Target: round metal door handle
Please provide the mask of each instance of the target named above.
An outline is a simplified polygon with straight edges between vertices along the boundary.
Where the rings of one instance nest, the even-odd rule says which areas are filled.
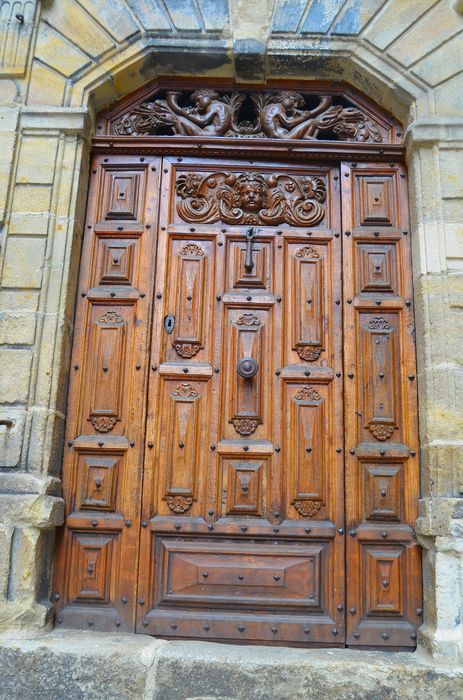
[[[237,364],[237,370],[238,374],[244,378],[251,378],[255,376],[258,370],[258,364],[256,360],[252,358],[246,357],[239,360]]]

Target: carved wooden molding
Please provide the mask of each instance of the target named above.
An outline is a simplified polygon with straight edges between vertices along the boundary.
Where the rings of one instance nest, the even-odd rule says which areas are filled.
[[[131,108],[112,124],[112,133],[121,136],[156,135],[172,135],[206,137],[265,138],[291,140],[306,140],[329,139],[339,141],[364,142],[382,142],[381,130],[359,107],[334,104],[336,96],[317,96],[318,103],[310,108],[307,104],[308,97],[293,90],[283,90],[272,93],[250,93],[234,92],[227,94],[204,86],[189,93],[178,90],[167,90],[164,97],[146,101]]]
[[[285,174],[264,176],[260,173],[246,172],[239,174],[224,172],[216,172],[206,176],[190,173],[179,175],[176,184],[176,192],[179,198],[177,205],[177,212],[184,221],[195,223],[213,223],[220,221],[229,224],[258,224],[275,226],[284,223],[300,226],[309,226],[319,224],[325,216],[325,209],[322,205],[326,198],[326,185],[323,179],[316,177],[294,177]]]

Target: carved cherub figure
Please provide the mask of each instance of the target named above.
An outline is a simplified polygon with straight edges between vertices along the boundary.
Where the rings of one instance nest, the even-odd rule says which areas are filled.
[[[196,136],[206,135],[213,136],[224,136],[231,129],[232,121],[232,109],[229,103],[221,100],[217,92],[209,88],[201,88],[191,93],[191,99],[195,105],[191,107],[181,107],[177,101],[182,92],[168,91],[166,95],[166,104],[171,113],[171,118],[176,124],[178,133],[185,135]]]
[[[260,122],[261,128],[265,135],[270,138],[300,139],[312,137],[317,129],[314,118],[330,106],[332,102],[332,97],[322,97],[319,104],[315,109],[310,111],[301,109],[304,105],[304,99],[301,94],[291,90],[283,90],[262,106],[260,114]]]
[[[256,173],[244,173],[238,177],[233,187],[233,205],[240,208],[245,212],[259,212],[266,204],[267,196],[267,188],[263,177]]]

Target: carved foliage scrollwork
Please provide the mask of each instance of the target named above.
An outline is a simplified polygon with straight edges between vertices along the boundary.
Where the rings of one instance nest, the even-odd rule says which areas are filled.
[[[321,222],[325,215],[325,209],[322,205],[326,198],[326,184],[323,178],[306,176],[295,177],[285,174],[264,176],[260,173],[246,172],[238,174],[227,172],[216,172],[206,176],[190,173],[179,175],[176,184],[176,192],[179,198],[177,204],[177,212],[184,221],[195,223],[214,223],[218,221],[229,224],[247,224],[278,225],[284,223],[300,226],[312,226]]]
[[[200,88],[186,96],[180,91],[167,90],[165,98],[144,102],[125,114],[113,125],[112,130],[116,135],[173,134],[184,136],[199,136],[314,140],[327,137],[333,140],[361,142],[382,142],[382,137],[378,127],[357,107],[334,104],[332,96],[319,96],[317,105],[312,109],[307,109],[306,98],[295,90],[283,90],[277,93],[254,93],[249,95],[242,93],[220,94],[211,88]],[[253,111],[253,120],[243,117]]]

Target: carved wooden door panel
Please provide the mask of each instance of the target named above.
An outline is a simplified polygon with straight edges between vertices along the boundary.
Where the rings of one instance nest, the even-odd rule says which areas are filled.
[[[401,165],[343,164],[341,171],[343,211],[345,322],[344,362],[345,366],[347,569],[347,644],[406,647],[415,646],[416,629],[421,623],[421,581],[420,550],[413,532],[419,493],[418,440],[412,275],[405,168]]]
[[[341,259],[339,178],[337,167],[292,166],[185,159],[164,159],[163,165],[146,441],[137,631],[157,635],[252,642],[342,644],[344,640],[344,546]]]
[[[96,156],[91,165],[92,172],[78,291],[63,467],[63,487],[66,521],[58,539],[53,596],[57,611],[57,624],[104,630],[133,630],[134,622],[142,475],[145,398],[148,368],[148,334],[152,294],[158,200],[159,157]]]

